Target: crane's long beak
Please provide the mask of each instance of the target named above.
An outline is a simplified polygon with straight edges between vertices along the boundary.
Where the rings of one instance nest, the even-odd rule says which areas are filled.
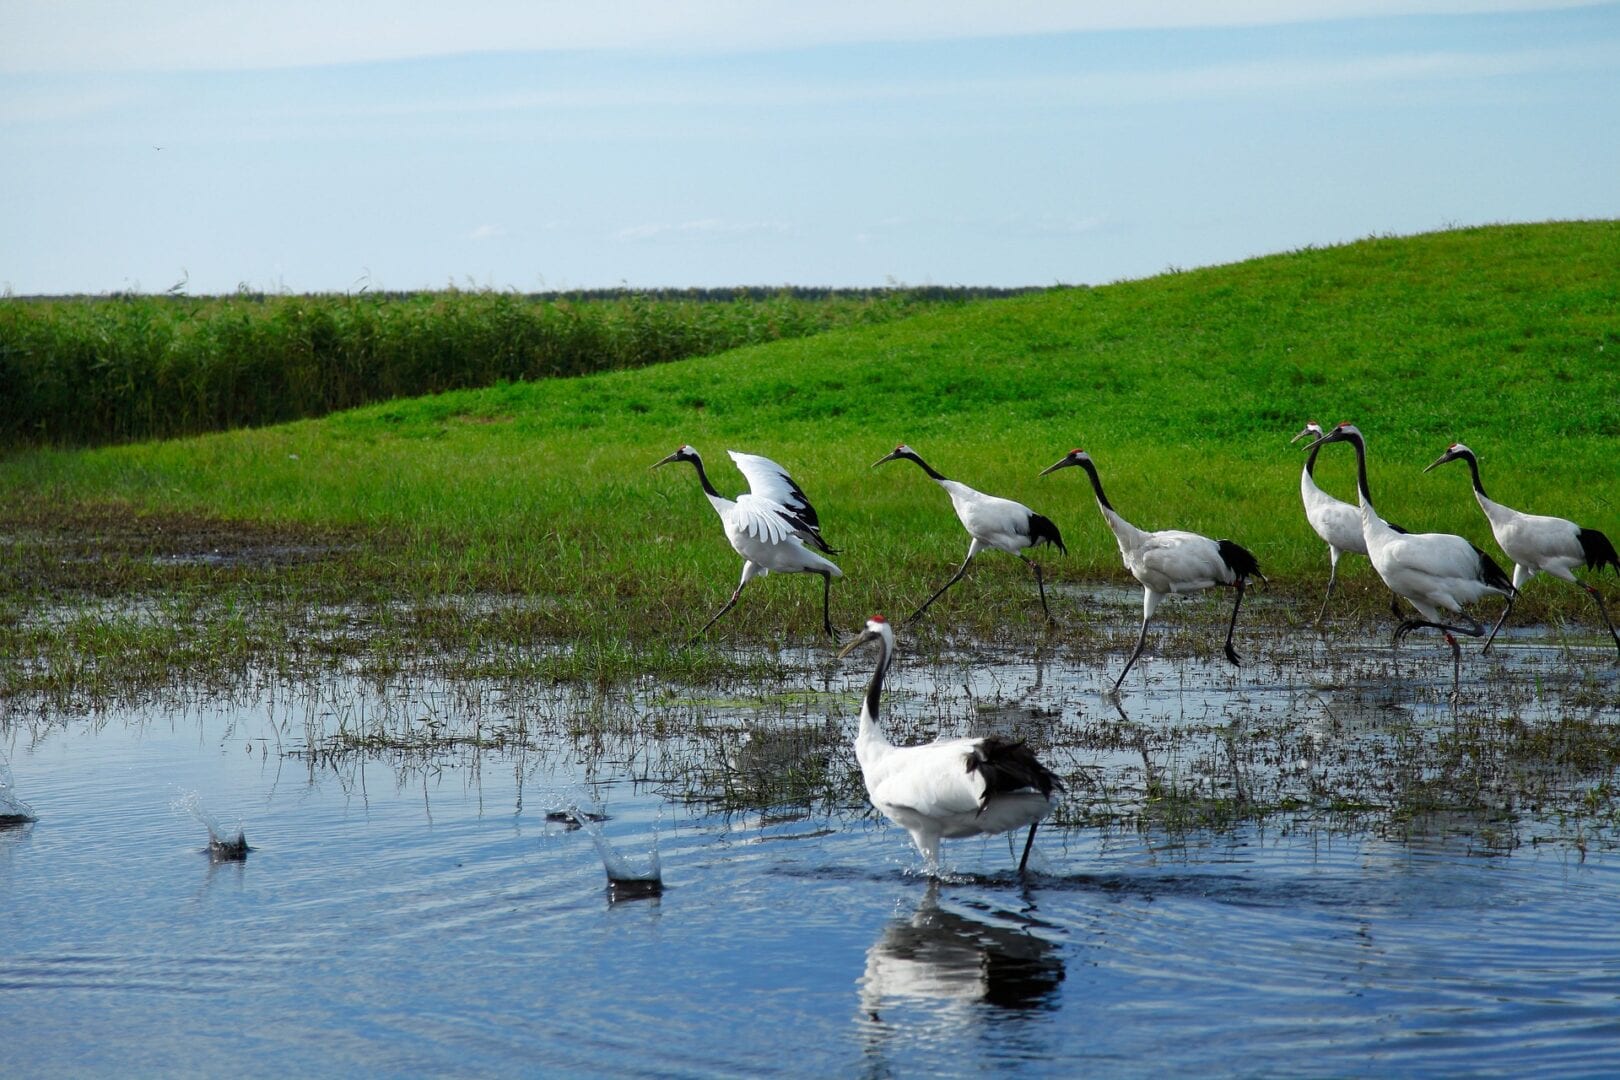
[[[898,451],[893,451],[873,463],[870,467],[874,468],[888,461],[893,460],[901,456]]]
[[[837,659],[842,659],[861,646],[877,638],[879,634],[869,629],[849,641],[836,655]]]
[[[1343,441],[1338,436],[1338,429],[1337,428],[1325,434],[1306,446],[1304,450],[1310,450],[1331,441]]]
[[[1458,455],[1454,454],[1449,450],[1423,469],[1424,474],[1440,465],[1457,459]]]
[[[1072,458],[1067,456],[1041,471],[1037,476],[1044,476],[1061,468],[1075,465],[1078,463]]]
[[[678,451],[667,456],[650,466],[650,469],[654,469],[678,460],[680,460]]]
[[[1306,427],[1290,440],[1290,444],[1294,443],[1307,436],[1314,436],[1316,433],[1311,427]]]

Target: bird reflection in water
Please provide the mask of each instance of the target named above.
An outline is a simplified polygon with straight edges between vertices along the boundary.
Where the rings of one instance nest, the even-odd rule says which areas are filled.
[[[885,1010],[919,1005],[946,1006],[933,1011],[954,1028],[962,1010],[975,1011],[986,1005],[999,1010],[1049,1010],[1057,1007],[1057,993],[1066,973],[1058,945],[1039,936],[1030,917],[1009,912],[987,912],[982,920],[940,906],[938,882],[932,882],[913,915],[889,922],[867,953],[865,971],[859,983],[862,1012],[872,1023],[884,1023]]]

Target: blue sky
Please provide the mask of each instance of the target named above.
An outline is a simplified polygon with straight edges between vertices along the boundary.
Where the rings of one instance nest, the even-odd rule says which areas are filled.
[[[530,290],[607,286],[1094,284],[1363,237],[1494,222],[1620,216],[1620,4],[1472,0],[1143,0],[1121,3],[666,0],[460,3],[0,0],[0,288],[16,293],[255,289],[288,292],[465,287]]]

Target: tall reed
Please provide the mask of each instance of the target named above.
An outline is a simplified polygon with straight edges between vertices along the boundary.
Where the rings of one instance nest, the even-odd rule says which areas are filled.
[[[0,443],[92,444],[162,438],[312,417],[375,401],[474,387],[643,366],[852,325],[879,323],[978,294],[965,290],[816,290],[526,295],[490,291],[306,296],[245,294],[210,298],[129,295],[0,301]]]

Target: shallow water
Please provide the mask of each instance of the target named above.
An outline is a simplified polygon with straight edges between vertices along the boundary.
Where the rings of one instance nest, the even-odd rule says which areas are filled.
[[[1542,730],[1573,718],[1616,723],[1616,673],[1602,652],[1517,643],[1490,659],[1467,654],[1463,703],[1449,704],[1450,662],[1440,649],[1403,648],[1392,671],[1387,646],[1302,644],[1303,658],[1243,641],[1248,668],[1148,656],[1116,706],[1098,694],[1122,658],[1081,666],[1054,649],[1039,662],[984,653],[900,664],[892,679],[890,733],[911,738],[997,727],[1029,735],[1072,781],[1071,802],[1093,823],[1041,829],[1026,883],[1008,839],[946,842],[947,880],[928,883],[904,833],[863,813],[847,747],[867,660],[837,666],[806,652],[802,684],[703,692],[656,686],[582,697],[565,689],[416,682],[245,687],[231,698],[160,702],[116,715],[45,717],[14,709],[0,726],[0,746],[38,822],[0,831],[0,991],[7,1076],[234,1074],[854,1075],[1601,1074],[1620,1068],[1620,856],[1612,812],[1572,822],[1554,795],[1598,788],[1613,770],[1551,768],[1541,807],[1497,800],[1499,761],[1478,778],[1490,795],[1465,808],[1343,814],[1331,800],[1222,827],[1159,818],[1147,784],[1263,800],[1350,790],[1405,807],[1403,783],[1433,783],[1459,730]],[[600,836],[634,864],[656,852],[666,890],[656,898],[613,902],[592,836],[546,815],[573,804],[606,814]],[[195,808],[247,836],[246,861],[214,861]],[[809,785],[780,801],[750,793],[791,772]],[[1502,762],[1518,762],[1519,744],[1492,734]],[[1399,762],[1429,752],[1413,781]]]

